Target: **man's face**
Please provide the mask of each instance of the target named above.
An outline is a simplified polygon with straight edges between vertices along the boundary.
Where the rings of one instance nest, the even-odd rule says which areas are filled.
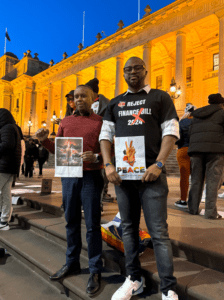
[[[93,102],[93,92],[87,87],[79,86],[81,87],[77,87],[74,93],[74,95],[75,105],[79,112],[81,113],[86,112],[91,110],[91,106]]]
[[[144,63],[141,59],[137,58],[130,58],[126,63],[124,69],[124,76],[125,80],[130,88],[137,90],[145,86],[144,85],[145,78],[147,74]]]
[[[74,97],[73,95],[68,95],[67,98],[67,102],[70,106],[73,110],[75,108]]]

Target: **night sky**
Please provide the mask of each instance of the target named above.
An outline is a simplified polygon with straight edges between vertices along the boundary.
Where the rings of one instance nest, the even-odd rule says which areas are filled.
[[[77,52],[79,43],[82,43],[83,11],[85,11],[85,34],[84,47],[89,46],[95,43],[97,33],[100,32],[103,37],[102,30],[108,36],[116,32],[118,27],[117,24],[122,19],[126,27],[138,20],[138,0],[114,0],[110,1],[90,0],[65,0],[61,1],[49,0],[34,0],[30,1],[26,0],[6,0],[1,2],[0,33],[1,40],[0,45],[0,56],[4,55],[5,33],[5,27],[7,29],[11,42],[7,42],[6,51],[15,53],[20,60],[23,56],[23,53],[30,49],[32,57],[36,51],[39,55],[39,59],[47,63],[52,59],[55,63],[61,61],[63,52],[67,52],[68,57]],[[141,7],[140,14],[141,18],[145,14],[144,9],[148,3],[151,7],[152,13],[168,5],[175,1],[169,0],[152,1],[144,0],[140,1]]]

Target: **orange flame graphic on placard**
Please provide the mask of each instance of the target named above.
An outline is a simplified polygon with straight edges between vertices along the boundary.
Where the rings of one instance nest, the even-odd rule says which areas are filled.
[[[126,151],[124,151],[126,155],[123,157],[123,161],[126,161],[129,165],[133,166],[135,162],[135,154],[136,152],[134,146],[132,145],[133,141],[130,142],[130,146],[129,148],[127,142],[125,142],[126,146]]]

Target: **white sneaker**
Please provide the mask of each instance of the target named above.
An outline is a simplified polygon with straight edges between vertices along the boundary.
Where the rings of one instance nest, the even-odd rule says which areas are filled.
[[[220,198],[224,198],[224,192],[220,194],[218,194],[219,199]]]
[[[162,300],[178,300],[179,299],[178,296],[174,291],[170,290],[169,289],[167,297],[165,294],[162,294]]]
[[[10,229],[9,226],[8,222],[0,222],[0,230],[9,230]]]
[[[131,281],[130,278],[132,276],[128,276],[125,281],[123,285],[114,293],[111,299],[112,300],[127,300],[131,299],[132,296],[139,294],[143,292],[143,282],[141,278],[141,282],[137,281]]]

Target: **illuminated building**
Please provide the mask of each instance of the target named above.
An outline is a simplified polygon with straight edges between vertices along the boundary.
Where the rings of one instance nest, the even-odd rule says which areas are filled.
[[[147,66],[148,73],[147,82],[154,88],[169,90],[171,81],[173,77],[183,93],[174,102],[179,115],[183,113],[186,103],[191,102],[198,107],[208,104],[208,94],[220,92],[224,97],[224,0],[178,0],[152,14],[149,5],[145,9],[146,15],[140,20],[126,28],[121,20],[118,24],[119,28],[116,33],[101,40],[101,35],[97,34],[97,42],[83,50],[81,43],[77,53],[69,57],[64,52],[62,61],[54,65],[52,60],[49,65],[40,61],[37,56],[31,57],[31,51],[27,51],[21,61],[12,53],[0,57],[0,99],[0,106],[11,110],[18,124],[26,134],[28,130],[27,124],[30,117],[33,124],[30,132],[35,132],[45,120],[50,131],[52,127],[51,120],[54,109],[57,116],[64,116],[66,107],[65,94],[80,84],[87,82],[95,76],[100,80],[100,92],[110,99],[126,90],[127,86],[123,78],[123,70],[124,62],[133,55],[143,58]]]

